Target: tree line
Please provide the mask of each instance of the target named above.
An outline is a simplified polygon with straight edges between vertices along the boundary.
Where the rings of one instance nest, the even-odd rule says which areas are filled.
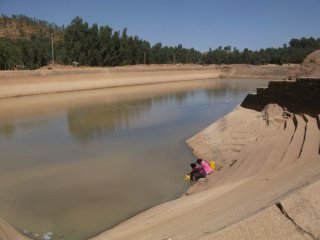
[[[235,48],[231,51],[231,46],[223,47],[225,48],[220,47],[214,50],[210,49],[208,52],[203,54],[203,63],[208,64],[251,64],[255,65],[268,64],[279,64],[300,63],[304,60],[307,55],[320,48],[320,38],[316,39],[312,37],[307,38],[303,37],[304,38],[298,39],[293,38],[289,41],[289,45],[285,44],[281,47],[277,48],[271,48],[261,49],[257,51],[253,51],[245,48],[242,52]]]
[[[152,46],[148,41],[141,39],[137,36],[128,36],[126,28],[121,31],[115,31],[109,26],[99,26],[96,24],[90,25],[80,17],[76,17],[72,21],[66,28],[60,28],[62,32],[62,38],[56,39],[54,41],[55,62],[61,64],[71,64],[75,61],[81,65],[92,66],[114,66],[144,64],[174,64],[178,63],[209,64],[271,64],[301,63],[307,55],[317,49],[320,49],[320,38],[316,39],[312,37],[308,38],[295,39],[291,39],[288,46],[285,43],[282,47],[276,48],[270,48],[253,51],[246,48],[240,52],[235,46],[232,50],[231,46],[221,47],[203,53],[192,48],[185,48],[180,44],[174,47],[164,46],[159,42]],[[11,69],[17,66],[22,66],[27,69],[35,69],[49,64],[51,60],[51,39],[46,35],[34,35],[29,39],[20,38],[16,39],[10,39],[6,37],[0,38],[0,69]],[[31,21],[33,19],[20,17]],[[41,24],[47,24],[46,21]],[[57,26],[49,25],[53,27]]]

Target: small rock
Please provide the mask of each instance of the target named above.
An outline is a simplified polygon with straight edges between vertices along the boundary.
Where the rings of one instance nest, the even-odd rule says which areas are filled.
[[[63,238],[64,236],[65,235],[61,234],[60,233],[59,238]]]
[[[43,234],[41,238],[41,240],[51,240],[51,236],[46,233],[47,234]]]
[[[43,235],[41,239],[42,240],[51,240],[51,237],[47,235]]]
[[[26,229],[24,229],[23,232],[24,234],[29,236],[32,235],[32,232]]]

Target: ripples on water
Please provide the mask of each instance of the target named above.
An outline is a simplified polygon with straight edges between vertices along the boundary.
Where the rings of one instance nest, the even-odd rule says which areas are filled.
[[[19,229],[27,229],[39,234],[50,231],[58,235],[63,233],[66,239],[85,239],[102,231],[147,208],[178,197],[187,189],[188,185],[183,179],[184,174],[189,171],[189,163],[195,159],[186,145],[185,140],[215,120],[229,112],[240,103],[247,93],[258,87],[267,85],[267,81],[256,80],[208,80],[133,87],[128,87],[72,93],[56,94],[0,100],[0,215]]]

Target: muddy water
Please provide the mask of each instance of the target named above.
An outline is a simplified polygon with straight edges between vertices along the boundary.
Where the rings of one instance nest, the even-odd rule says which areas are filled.
[[[133,87],[128,87],[73,93],[6,99],[0,100],[0,215],[18,229],[26,229],[35,233],[53,232],[56,240],[58,235],[63,234],[65,239],[85,239],[113,226],[145,209],[180,196],[189,186],[182,178],[189,169],[189,163],[195,159],[184,141],[191,136],[218,118],[229,112],[240,103],[247,93],[259,86],[266,86],[268,82],[260,80],[207,80]]]

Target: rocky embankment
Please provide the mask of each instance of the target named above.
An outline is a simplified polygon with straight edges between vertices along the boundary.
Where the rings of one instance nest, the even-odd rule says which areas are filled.
[[[248,94],[241,106],[261,111],[267,104],[271,103],[275,103],[292,111],[305,112],[320,112],[320,78],[312,77],[314,78],[305,77],[303,78],[299,78],[295,81],[271,81],[267,88],[258,88],[256,94]]]

